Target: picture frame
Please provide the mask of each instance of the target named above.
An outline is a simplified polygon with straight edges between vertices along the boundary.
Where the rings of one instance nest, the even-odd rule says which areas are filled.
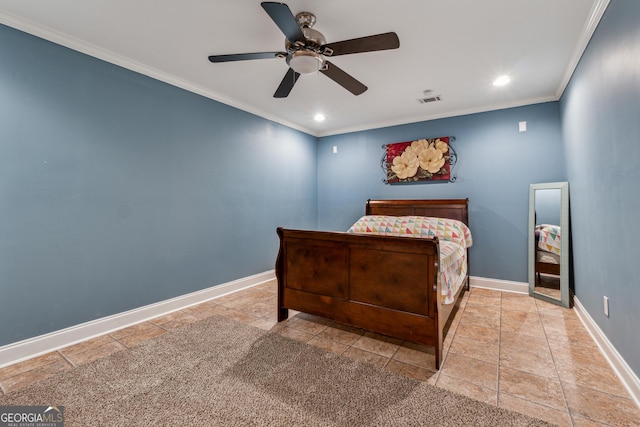
[[[450,172],[458,157],[450,144],[456,139],[450,136],[444,136],[435,138],[424,138],[411,141],[399,142],[383,145],[385,151],[381,163],[386,176],[384,182],[389,184],[433,181],[442,182],[455,182],[455,177]]]

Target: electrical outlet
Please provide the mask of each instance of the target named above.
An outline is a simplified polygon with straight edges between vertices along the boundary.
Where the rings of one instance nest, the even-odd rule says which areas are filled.
[[[604,312],[605,316],[609,317],[609,302],[608,297],[604,296],[603,298],[604,308]]]

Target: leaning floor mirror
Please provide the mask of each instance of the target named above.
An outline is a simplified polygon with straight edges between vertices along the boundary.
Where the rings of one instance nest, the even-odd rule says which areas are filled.
[[[570,240],[569,231],[569,187],[568,182],[557,182],[553,183],[530,184],[529,209],[529,225],[528,229],[529,245],[528,271],[529,285],[529,294],[534,297],[566,307],[570,307],[569,270],[569,244]]]

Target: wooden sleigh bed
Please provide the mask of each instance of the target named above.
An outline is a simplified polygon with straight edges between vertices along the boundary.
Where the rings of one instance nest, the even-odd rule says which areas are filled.
[[[446,326],[452,312],[468,285],[468,274],[465,266],[462,283],[452,297],[454,302],[443,304],[440,268],[440,246],[438,237],[424,238],[402,237],[345,232],[304,231],[278,228],[277,233],[280,239],[280,246],[276,264],[276,273],[278,284],[278,322],[288,318],[288,308],[334,320],[338,322],[390,336],[435,347],[436,370],[440,367]],[[369,200],[366,205],[366,215],[410,216],[431,217],[454,219],[468,225],[468,199],[445,200]]]

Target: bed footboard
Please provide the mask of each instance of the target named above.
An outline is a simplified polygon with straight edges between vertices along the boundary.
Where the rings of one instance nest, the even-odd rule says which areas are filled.
[[[407,340],[436,347],[436,369],[442,358],[443,322],[438,315],[441,303],[438,276],[438,240],[421,239],[336,232],[325,232],[294,230],[278,228],[277,233],[280,239],[280,246],[276,264],[276,274],[278,282],[278,321],[286,320],[289,308],[331,319],[342,323]]]

